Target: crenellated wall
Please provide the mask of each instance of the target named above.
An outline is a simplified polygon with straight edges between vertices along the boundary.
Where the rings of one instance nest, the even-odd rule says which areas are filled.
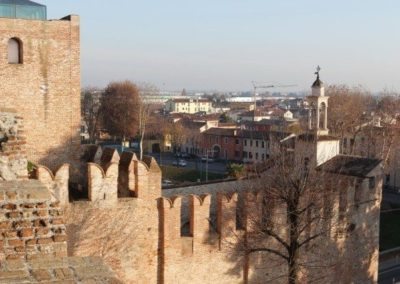
[[[171,191],[166,191],[167,197],[161,197],[161,171],[154,159],[148,156],[140,162],[133,153],[124,153],[120,156],[113,149],[93,150],[93,155],[99,163],[87,163],[88,200],[69,201],[68,194],[69,168],[66,164],[54,173],[42,166],[37,167],[37,177],[51,193],[53,199],[59,199],[64,209],[68,240],[68,256],[100,256],[125,283],[260,283],[271,281],[275,283],[285,283],[286,279],[280,276],[287,274],[287,265],[283,259],[266,253],[255,253],[245,256],[243,240],[249,240],[257,235],[260,222],[265,222],[265,209],[269,211],[276,224],[280,224],[279,235],[284,239],[288,237],[287,226],[287,210],[284,203],[266,199],[252,180],[238,183],[214,184],[215,189],[208,187],[174,189],[180,196],[173,196]],[[376,278],[378,247],[378,235],[363,228],[374,226],[379,214],[380,193],[378,189],[381,180],[377,180],[376,187],[371,188],[370,178],[343,177],[340,183],[331,183],[333,195],[322,195],[318,202],[326,202],[335,217],[321,225],[331,227],[331,232],[319,240],[324,245],[307,247],[302,253],[305,259],[312,261],[315,255],[325,255],[319,263],[328,267],[323,273],[336,281],[338,271],[342,271],[352,263],[355,268],[354,248],[359,248],[357,241],[370,239],[371,245],[360,251],[356,255],[368,260],[365,264],[361,264],[352,272],[351,279],[361,279],[365,282]],[[321,270],[303,269],[301,279],[305,282],[318,276]],[[262,244],[285,253],[276,239],[263,239]],[[354,226],[358,229],[354,236],[347,231]],[[374,203],[362,201],[376,199]],[[310,228],[310,235],[316,231]]]
[[[137,283],[138,279],[144,283],[157,283],[157,279],[159,240],[158,229],[159,223],[157,207],[157,200],[161,195],[161,171],[154,159],[149,157],[140,162],[133,153],[124,153],[119,157],[118,152],[113,149],[92,149],[92,157],[87,158],[93,162],[87,164],[87,183],[88,193],[87,200],[76,201],[70,200],[68,196],[69,166],[64,165],[54,173],[44,166],[37,166],[36,177],[49,189],[53,197],[59,198],[65,211],[68,240],[68,256],[95,256],[102,257],[125,283]]]
[[[190,233],[186,235],[181,235],[181,209],[182,197],[160,198],[159,203],[161,258],[160,262],[161,266],[159,272],[164,280],[159,283],[241,283],[243,279],[243,266],[241,258],[236,256],[232,249],[235,244],[235,235],[243,233],[236,229],[237,194],[220,194],[218,200],[217,222],[212,222],[210,215],[211,195],[190,195]]]
[[[36,169],[36,178],[44,184],[47,188],[51,194],[53,201],[59,201],[63,206],[69,202],[69,171],[70,167],[69,164],[63,164],[54,174],[51,170],[44,166],[39,165]]]

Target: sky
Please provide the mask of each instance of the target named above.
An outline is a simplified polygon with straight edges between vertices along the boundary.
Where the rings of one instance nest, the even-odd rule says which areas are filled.
[[[373,92],[386,91],[400,91],[400,16],[400,0],[337,0],[333,1],[299,0],[145,0],[119,0],[115,1],[93,0],[35,0],[47,6],[48,19],[57,19],[70,14],[78,14],[81,18],[81,56],[82,86],[105,86],[111,81],[128,80],[151,83],[163,90],[197,90],[242,91],[251,90],[253,81],[285,85],[297,85],[285,91],[307,91],[313,82],[316,65],[321,65],[321,79],[328,84],[345,84],[351,86],[361,86]]]

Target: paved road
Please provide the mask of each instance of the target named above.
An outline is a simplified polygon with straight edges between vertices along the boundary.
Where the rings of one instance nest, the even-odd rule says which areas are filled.
[[[173,162],[177,160],[177,159],[173,154],[169,153],[162,153],[160,162],[160,154],[149,154],[152,156],[156,158],[157,162],[161,165],[172,165]],[[198,159],[184,159],[187,163],[187,164],[186,168],[191,169],[197,169],[197,170],[205,172],[206,168],[206,163],[202,162],[200,158],[196,158]],[[222,162],[215,162],[213,163],[208,163],[208,172],[224,174],[226,171],[226,164]]]
[[[378,283],[381,284],[389,284],[400,283],[400,266],[397,266],[397,267],[389,269],[387,269],[384,271],[379,273]]]
[[[397,193],[392,191],[384,190],[383,193],[383,201],[385,202],[397,204],[400,204],[400,193]]]

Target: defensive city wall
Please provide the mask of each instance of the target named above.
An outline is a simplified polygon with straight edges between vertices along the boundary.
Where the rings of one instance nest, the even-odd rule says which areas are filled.
[[[210,189],[211,195],[193,188],[176,190],[181,196],[162,197],[161,186],[161,171],[154,158],[146,157],[141,162],[133,153],[125,152],[120,155],[114,150],[88,146],[84,152],[85,167],[81,169],[87,183],[74,189],[70,187],[71,167],[66,163],[54,172],[43,166],[38,165],[31,180],[23,169],[27,164],[24,150],[25,140],[21,118],[10,110],[1,112],[3,141],[0,153],[1,160],[0,203],[0,258],[8,263],[17,260],[23,261],[25,276],[47,279],[55,276],[55,269],[45,266],[47,272],[32,275],[31,268],[43,257],[76,257],[80,260],[90,257],[85,263],[86,270],[102,274],[94,268],[97,259],[102,259],[124,283],[259,283],[275,279],[273,283],[285,282],[286,264],[282,259],[263,253],[244,256],[243,240],[255,230],[254,220],[261,220],[266,206],[270,209],[271,217],[283,225],[279,236],[287,238],[286,224],[287,213],[284,204],[266,201],[251,181],[242,182],[240,187],[223,193]],[[335,211],[336,219],[326,221],[332,224],[330,232],[314,247],[306,248],[324,255],[318,265],[326,265],[324,273],[334,284],[338,275],[343,279],[343,272],[352,267],[349,280],[359,279],[361,283],[374,282],[376,278],[378,249],[377,228],[362,230],[376,225],[380,202],[379,179],[373,185],[370,178],[349,177],[331,185],[335,189],[331,209]],[[66,271],[74,271],[76,263],[65,260],[63,264]],[[81,190],[80,200],[73,200],[73,190]],[[313,276],[314,271],[304,271],[304,281]],[[279,248],[275,240],[265,239],[269,246]],[[348,234],[357,228],[361,233]],[[10,268],[12,277],[19,274]],[[357,247],[356,259],[351,257]],[[71,278],[79,276],[71,273]],[[337,223],[341,226],[332,226]]]

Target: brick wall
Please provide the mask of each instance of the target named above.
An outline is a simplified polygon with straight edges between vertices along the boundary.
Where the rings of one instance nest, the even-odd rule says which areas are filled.
[[[0,90],[0,106],[7,108],[13,108],[18,107],[18,112],[25,118],[25,135],[28,143],[26,148],[28,159],[36,163],[43,164],[54,169],[66,162],[72,162],[77,160],[79,156],[80,100],[80,61],[79,16],[71,16],[61,20],[44,21],[0,18],[0,75],[2,79]],[[23,64],[8,64],[7,44],[9,39],[14,37],[19,38],[23,46]]]
[[[26,148],[26,139],[24,131],[24,127],[22,123],[22,119],[15,111],[6,109],[0,109],[0,180],[7,180],[26,179],[28,175],[27,169]]]
[[[50,194],[46,188],[38,181],[13,181],[9,182],[0,182],[0,260],[19,259],[30,259],[48,256],[67,256],[67,242],[66,229],[63,219],[63,212],[60,207],[58,202],[52,202]]]

